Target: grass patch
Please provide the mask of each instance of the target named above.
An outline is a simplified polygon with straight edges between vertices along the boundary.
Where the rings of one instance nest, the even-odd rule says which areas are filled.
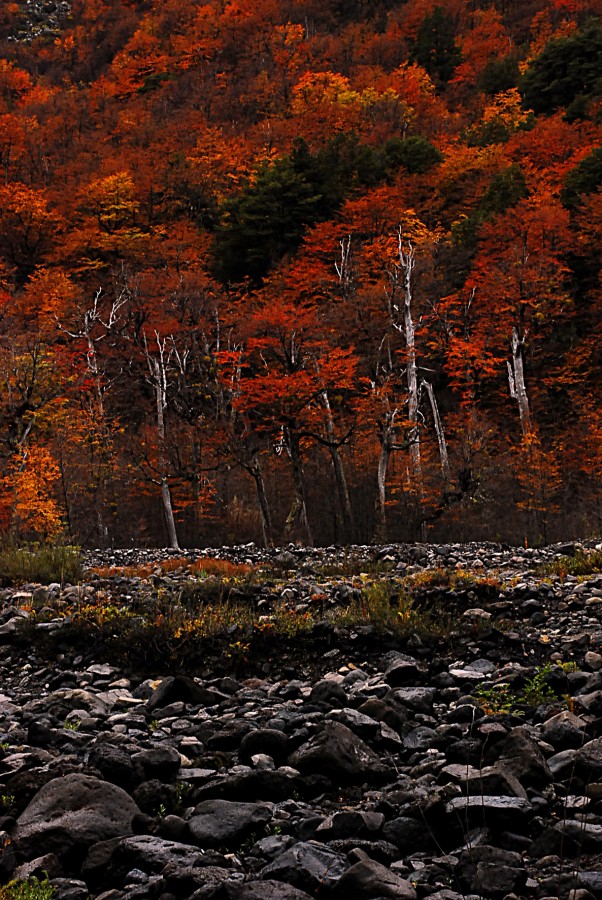
[[[394,634],[402,638],[414,634],[423,639],[437,639],[449,633],[453,627],[452,617],[449,613],[438,609],[424,609],[415,605],[415,599],[407,587],[406,581],[390,580],[378,580],[365,585],[359,598],[354,598],[347,607],[333,611],[333,619],[336,624],[352,628],[370,625],[378,632]]]
[[[473,572],[462,569],[451,569],[443,567],[435,567],[407,576],[405,583],[409,590],[420,591],[435,589],[448,590],[475,590],[498,591],[501,587],[501,581],[498,574],[478,575]]]
[[[556,575],[564,579],[567,575],[578,576],[584,576],[602,573],[602,550],[592,550],[590,551],[579,551],[573,556],[562,556],[555,559],[548,563],[545,563],[537,567],[536,574],[543,576]]]
[[[393,634],[401,638],[415,634],[425,641],[443,639],[453,628],[452,615],[435,602],[427,608],[418,608],[401,579],[362,580],[362,587],[346,606],[327,606],[321,594],[302,605],[288,604],[274,595],[269,607],[263,609],[255,604],[259,596],[252,573],[227,579],[211,575],[199,579],[191,578],[181,585],[134,591],[123,598],[103,588],[92,597],[83,594],[70,600],[46,598],[43,607],[33,611],[20,627],[23,639],[29,643],[42,643],[49,654],[66,643],[81,651],[93,647],[108,660],[136,669],[147,669],[160,664],[182,669],[206,663],[208,653],[217,652],[239,668],[267,652],[271,654],[298,641],[303,644],[320,622],[320,635],[325,636],[324,625],[352,630],[371,625],[372,634]],[[61,628],[38,630],[37,625],[44,622],[61,622]]]
[[[0,551],[0,582],[6,585],[18,585],[30,582],[43,584],[58,583],[79,583],[82,579],[83,573],[80,550],[76,547],[65,545],[44,545],[33,544],[20,547],[8,546]]]
[[[47,878],[41,880],[34,877],[31,877],[25,880],[14,880],[0,888],[0,900],[50,900],[53,896],[55,892],[54,888],[49,882]]]
[[[192,561],[185,558],[171,558],[160,563],[148,563],[130,566],[113,566],[93,567],[89,569],[89,573],[101,578],[121,577],[146,579],[153,575],[158,576],[172,574],[176,572],[186,573],[194,577],[203,578],[212,576],[218,578],[245,578],[256,572],[256,568],[247,564],[235,563],[226,560],[211,558],[202,558]]]
[[[352,578],[361,575],[368,575],[375,576],[387,574],[393,571],[394,563],[389,560],[369,558],[360,554],[351,553],[340,560],[330,561],[315,567],[316,575],[326,578]]]

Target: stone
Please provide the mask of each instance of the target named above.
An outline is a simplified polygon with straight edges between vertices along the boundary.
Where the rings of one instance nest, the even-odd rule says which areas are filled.
[[[457,817],[459,823],[462,827],[474,825],[483,825],[495,831],[515,830],[520,831],[526,827],[533,815],[533,808],[530,802],[519,797],[507,796],[481,796],[457,797],[448,802],[446,806],[446,813]]]
[[[312,894],[319,889],[323,890],[334,886],[348,866],[345,857],[323,846],[309,842],[299,842],[287,850],[273,861],[260,870],[259,874],[262,879],[283,881],[293,886]]]
[[[117,786],[83,774],[72,774],[51,780],[41,788],[18,819],[13,838],[16,847],[21,856],[27,858],[44,853],[55,852],[60,859],[71,858],[74,854],[83,856],[86,849],[96,842],[132,833],[132,821],[140,811],[127,793]]]
[[[548,784],[553,780],[553,776],[539,747],[524,727],[519,726],[512,729],[499,746],[498,766],[513,775],[525,787],[542,787]]]
[[[244,884],[225,884],[225,892],[227,900],[312,900],[312,896],[304,891],[283,882],[271,880],[265,880]]]
[[[272,819],[272,807],[265,804],[257,803],[245,803],[222,800],[206,800],[197,805],[188,823],[190,833],[195,843],[200,847],[216,848],[230,845],[237,846],[250,834],[266,825]]]
[[[304,774],[324,774],[336,784],[347,784],[382,781],[388,776],[389,770],[381,761],[375,752],[342,723],[330,721],[325,723],[322,729],[289,757],[289,764]]]
[[[357,900],[370,900],[370,898],[391,898],[391,900],[416,900],[417,895],[415,890],[409,882],[383,865],[371,859],[365,859],[356,863],[345,872],[338,881],[332,893],[333,900],[346,900],[350,898]]]
[[[165,677],[155,689],[147,702],[147,708],[151,713],[157,709],[165,707],[175,702],[181,702],[195,706],[212,706],[227,698],[222,692],[207,688],[185,675]]]

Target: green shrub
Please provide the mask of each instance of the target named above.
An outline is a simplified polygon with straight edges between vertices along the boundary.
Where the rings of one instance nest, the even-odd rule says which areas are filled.
[[[579,551],[573,556],[562,556],[548,563],[545,563],[538,567],[537,574],[544,575],[557,575],[564,578],[566,575],[581,576],[585,576],[602,572],[602,551],[596,550],[590,551]]]
[[[21,547],[9,546],[0,551],[0,582],[10,585],[17,585],[29,582],[38,582],[43,584],[58,583],[76,583],[81,581],[83,575],[80,551],[77,547],[65,545],[46,545],[32,544]]]
[[[15,880],[0,888],[0,900],[50,900],[55,892],[54,888],[49,882],[47,878],[40,880],[34,877],[22,881]]]

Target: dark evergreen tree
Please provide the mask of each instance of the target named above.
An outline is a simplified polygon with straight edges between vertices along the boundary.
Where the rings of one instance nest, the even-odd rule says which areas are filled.
[[[454,70],[461,60],[461,52],[455,41],[453,22],[452,18],[442,6],[436,6],[430,14],[426,16],[419,28],[414,45],[412,55],[414,60],[424,68],[432,76],[442,82],[448,82]]]

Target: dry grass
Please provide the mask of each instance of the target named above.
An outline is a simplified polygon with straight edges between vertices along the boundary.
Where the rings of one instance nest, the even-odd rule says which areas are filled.
[[[93,567],[89,569],[90,573],[101,578],[119,577],[148,579],[152,575],[161,576],[181,572],[186,573],[193,577],[207,577],[230,578],[246,577],[256,571],[255,567],[249,565],[213,558],[202,558],[192,561],[185,558],[171,558],[159,563],[147,563],[130,566],[109,566]]]

